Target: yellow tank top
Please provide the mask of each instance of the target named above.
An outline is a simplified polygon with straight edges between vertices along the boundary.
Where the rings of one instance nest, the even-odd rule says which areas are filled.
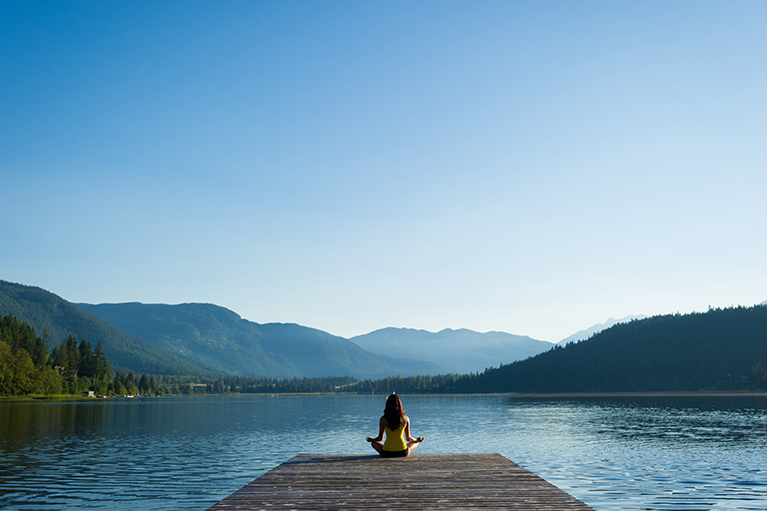
[[[407,449],[407,444],[404,438],[405,427],[403,424],[400,428],[393,430],[387,427],[385,428],[386,438],[383,446],[383,450],[388,451],[402,451]]]

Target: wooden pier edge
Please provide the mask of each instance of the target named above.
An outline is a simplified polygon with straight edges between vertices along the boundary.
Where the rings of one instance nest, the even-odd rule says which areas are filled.
[[[376,455],[338,455],[300,454],[273,469],[211,507],[207,511],[242,511],[284,509],[313,511],[317,510],[386,509],[409,510],[502,510],[550,511],[593,510],[591,507],[499,454],[415,454],[405,458],[382,458]]]

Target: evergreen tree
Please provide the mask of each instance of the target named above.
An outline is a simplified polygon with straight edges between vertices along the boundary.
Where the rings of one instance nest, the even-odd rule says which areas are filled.
[[[78,375],[78,371],[80,359],[80,355],[76,339],[71,333],[64,342],[66,343],[66,355],[67,353],[66,365],[67,371],[71,373],[76,378]]]
[[[78,376],[90,378],[94,378],[96,374],[96,360],[93,351],[89,342],[84,339],[82,339],[78,348]]]
[[[109,365],[103,352],[102,342],[98,340],[94,354],[95,371],[95,375],[98,380],[105,380],[109,378],[111,371],[110,365]]]
[[[151,393],[151,389],[150,385],[149,380],[146,374],[142,374],[138,384],[138,393],[142,395],[148,395]]]
[[[123,396],[128,394],[128,391],[125,386],[121,380],[115,379],[113,385],[113,394],[117,396]]]

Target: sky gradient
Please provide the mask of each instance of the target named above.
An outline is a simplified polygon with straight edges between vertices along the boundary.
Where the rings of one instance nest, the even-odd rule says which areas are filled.
[[[767,301],[767,30],[767,2],[463,1],[382,2],[2,1],[0,8],[0,279],[42,287],[72,302],[216,303],[256,322],[294,322],[347,337],[389,326],[427,329],[460,328],[503,331],[555,342],[606,318],[696,311]]]

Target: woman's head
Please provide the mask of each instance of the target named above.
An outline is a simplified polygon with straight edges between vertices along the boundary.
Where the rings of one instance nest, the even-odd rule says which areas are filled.
[[[399,396],[394,393],[392,393],[387,399],[384,412],[384,416],[390,429],[397,429],[404,424],[405,413]]]

